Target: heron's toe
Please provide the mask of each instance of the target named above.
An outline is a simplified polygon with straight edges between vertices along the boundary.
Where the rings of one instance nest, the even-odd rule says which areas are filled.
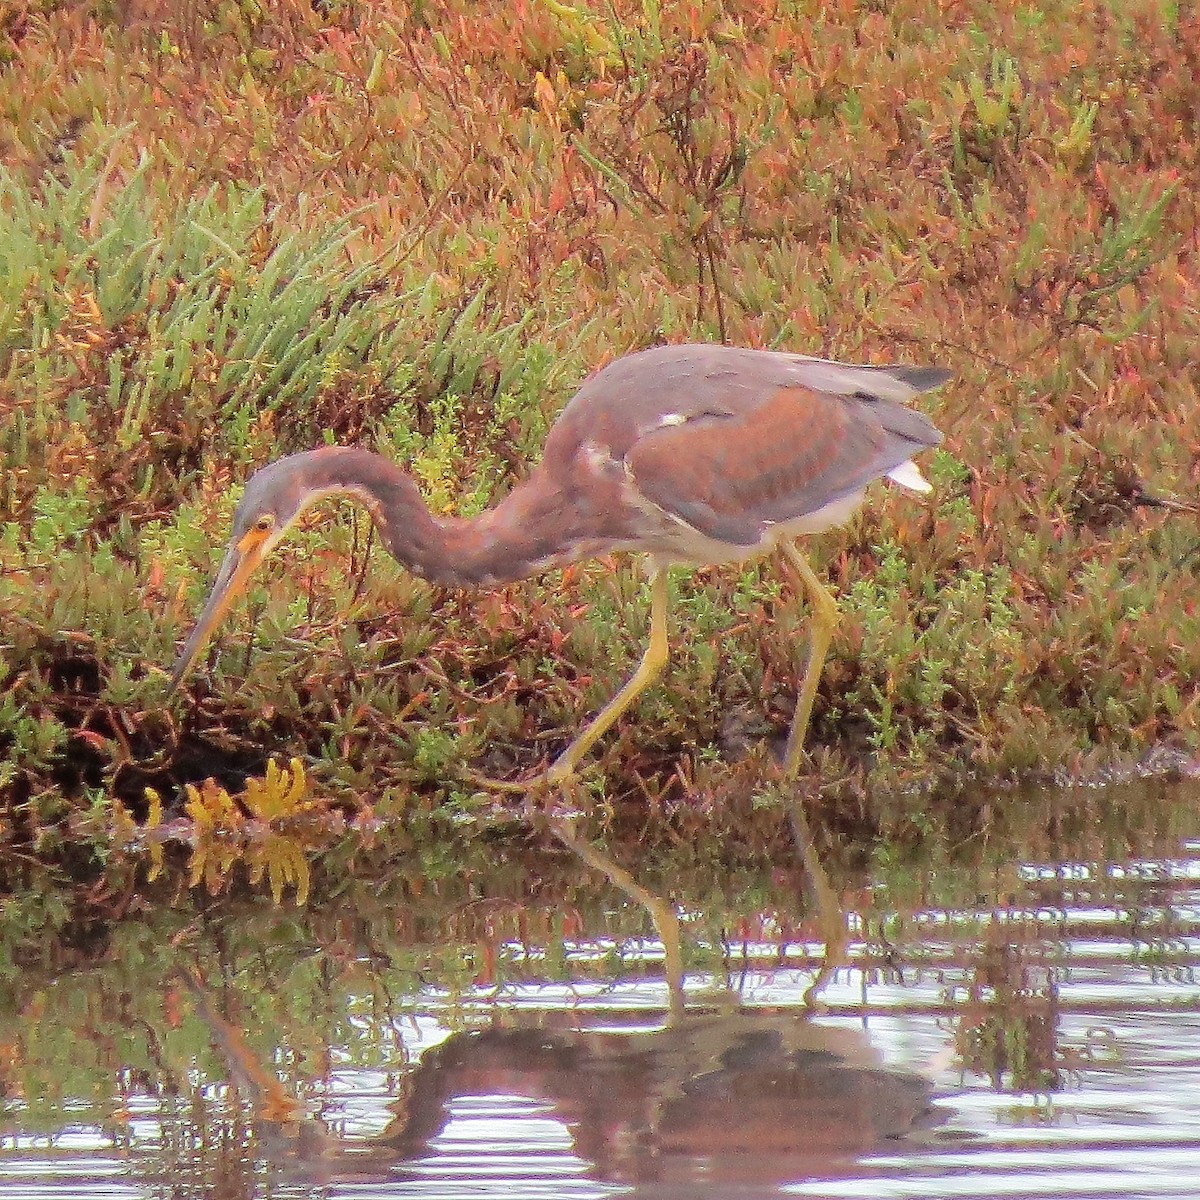
[[[548,768],[540,778],[542,783],[547,787],[560,788],[567,786],[576,779],[578,773],[573,763],[559,759]]]

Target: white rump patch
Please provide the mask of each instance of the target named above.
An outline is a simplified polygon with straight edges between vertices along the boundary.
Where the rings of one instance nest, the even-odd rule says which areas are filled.
[[[921,493],[929,493],[934,489],[912,460],[908,460],[887,473],[887,477],[904,488]]]
[[[688,422],[688,417],[679,413],[665,413],[659,419],[659,427],[669,427],[682,425]]]

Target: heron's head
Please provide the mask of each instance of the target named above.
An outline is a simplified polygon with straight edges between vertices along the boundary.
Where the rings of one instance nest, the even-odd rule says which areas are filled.
[[[247,483],[243,496],[235,511],[226,552],[204,608],[175,664],[167,691],[168,696],[173,693],[235,599],[244,589],[254,571],[304,510],[329,491],[310,478],[311,454],[299,454],[272,463],[256,472]]]

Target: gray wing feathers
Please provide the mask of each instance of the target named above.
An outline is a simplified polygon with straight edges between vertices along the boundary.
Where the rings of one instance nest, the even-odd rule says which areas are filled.
[[[919,393],[931,390],[949,381],[953,376],[953,372],[947,369],[934,367],[891,367],[889,371],[907,383]]]
[[[930,419],[922,413],[900,404],[885,400],[878,400],[872,404],[871,413],[879,422],[887,433],[910,444],[904,449],[904,459],[924,448],[938,446],[942,440],[942,435]],[[891,465],[898,465],[902,459]]]
[[[779,355],[789,361],[787,382],[838,395],[859,394],[881,400],[904,402],[947,381],[952,373],[941,368],[921,367],[850,365],[824,360],[788,355]]]

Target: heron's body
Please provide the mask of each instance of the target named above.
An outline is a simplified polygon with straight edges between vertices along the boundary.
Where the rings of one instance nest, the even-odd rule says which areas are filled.
[[[789,751],[789,766],[794,769],[833,619],[831,600],[792,545],[792,539],[842,523],[855,511],[871,481],[888,476],[915,490],[929,490],[911,456],[941,441],[934,424],[904,403],[949,377],[935,368],[853,366],[791,354],[709,345],[663,346],[620,358],[590,377],[563,410],[547,437],[542,462],[497,505],[472,519],[431,516],[410,476],[388,460],[363,449],[332,447],[295,455],[264,467],[251,478],[236,513],[231,543],[210,600],[176,666],[172,686],[177,684],[241,584],[301,511],[323,495],[353,494],[370,509],[385,545],[401,564],[431,582],[456,586],[484,586],[513,581],[584,558],[619,550],[646,554],[654,581],[651,644],[636,675],[554,764],[561,779],[662,667],[666,654],[664,571],[672,566],[716,564],[753,558],[778,546],[801,574],[814,607],[815,629]]]

